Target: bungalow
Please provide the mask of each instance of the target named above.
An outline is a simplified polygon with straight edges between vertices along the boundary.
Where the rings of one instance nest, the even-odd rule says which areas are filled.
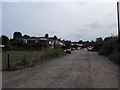
[[[23,38],[22,41],[23,42],[22,46],[26,48],[30,48],[37,49],[41,49],[41,50],[49,48],[49,42],[46,38],[36,37],[32,38],[34,37],[30,38],[27,39]]]
[[[38,49],[49,49],[60,46],[64,45],[60,40],[56,39],[53,38],[55,37],[44,38],[46,37],[32,37],[30,38],[26,38],[28,39],[23,38],[22,40],[24,48],[25,47],[34,48],[34,47]]]

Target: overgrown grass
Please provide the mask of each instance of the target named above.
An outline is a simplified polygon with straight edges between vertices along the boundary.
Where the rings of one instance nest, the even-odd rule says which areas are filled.
[[[8,66],[7,62],[8,58],[7,56],[9,53],[10,59],[10,70],[16,70],[20,69],[34,66],[38,64],[40,64],[51,59],[60,57],[65,55],[64,50],[59,48],[55,49],[51,49],[46,51],[7,51],[2,53],[2,59],[3,63],[2,67],[3,65],[2,69],[5,70],[7,69],[7,64]]]

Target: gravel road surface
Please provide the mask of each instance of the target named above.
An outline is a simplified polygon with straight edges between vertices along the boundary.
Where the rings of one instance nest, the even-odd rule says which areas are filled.
[[[61,58],[51,60],[40,65],[35,66],[35,67],[24,69],[17,71],[8,72],[6,71],[2,72],[3,78],[2,76],[3,82],[3,88],[118,88],[118,66],[117,66],[106,59],[105,57],[97,55],[98,54],[94,52],[90,52],[86,50],[75,50],[77,51],[73,51],[72,54],[68,54],[68,55]]]

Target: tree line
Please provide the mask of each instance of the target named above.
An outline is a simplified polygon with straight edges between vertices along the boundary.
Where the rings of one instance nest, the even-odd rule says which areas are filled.
[[[12,50],[13,48],[17,50],[18,48],[19,50],[23,42],[22,39],[26,39],[35,38],[37,37],[33,36],[32,37],[28,35],[26,35],[26,34],[22,36],[22,33],[20,32],[15,32],[13,33],[13,37],[14,38],[10,39],[5,35],[2,35],[0,38],[0,42],[1,40],[0,44],[3,45],[4,45],[3,50]],[[49,38],[49,35],[47,34],[44,35],[45,38]],[[56,35],[52,38],[55,40],[58,39]],[[39,45],[34,46],[36,47],[40,46],[40,42]],[[28,46],[27,44],[26,46]],[[31,46],[31,48],[32,48],[32,47]]]

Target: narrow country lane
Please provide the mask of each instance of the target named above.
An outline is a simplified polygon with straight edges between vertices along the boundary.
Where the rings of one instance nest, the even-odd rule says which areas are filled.
[[[8,72],[4,71],[3,74],[3,88],[118,88],[118,67],[114,64],[107,60],[102,56],[96,55],[98,54],[94,52],[90,52],[82,49],[83,50],[77,50],[72,52],[72,54],[68,54],[68,55],[61,58],[55,59],[44,63],[35,67],[25,69],[17,71]]]

